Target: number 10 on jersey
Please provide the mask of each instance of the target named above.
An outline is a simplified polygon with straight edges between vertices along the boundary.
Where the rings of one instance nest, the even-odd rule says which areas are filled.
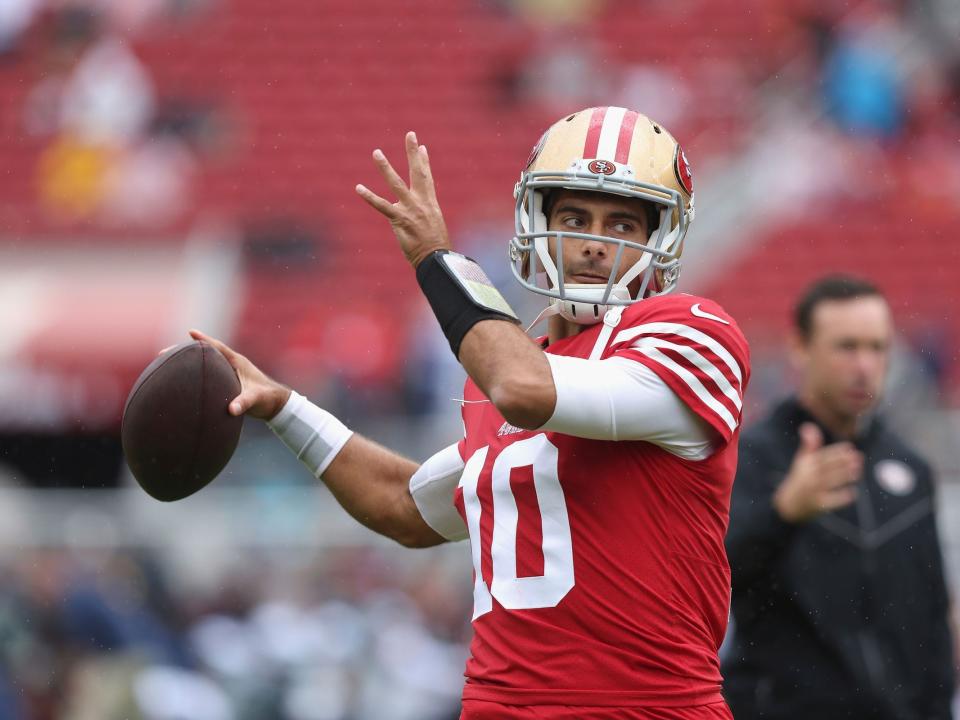
[[[493,529],[490,553],[492,564],[492,582],[489,588],[481,575],[481,517],[489,508],[483,509],[478,492],[481,476],[488,461],[489,445],[476,450],[466,463],[460,482],[470,538],[475,577],[474,588],[474,620],[492,609],[492,595],[505,608],[513,610],[555,607],[574,585],[573,557],[569,519],[563,491],[558,476],[558,450],[543,433],[504,447],[492,462],[491,473],[483,479],[489,483],[492,499]],[[517,503],[511,487],[511,474],[514,468],[532,467],[537,504],[541,519],[544,572],[540,576],[518,577],[516,552],[518,524],[520,520]]]

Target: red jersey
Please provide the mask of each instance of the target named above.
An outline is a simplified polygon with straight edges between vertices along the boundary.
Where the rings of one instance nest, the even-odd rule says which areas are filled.
[[[686,460],[648,442],[591,440],[548,431],[527,431],[509,425],[471,380],[466,383],[463,413],[465,436],[459,446],[465,464],[454,502],[469,531],[475,572],[474,634],[463,699],[518,705],[678,708],[676,717],[690,718],[689,707],[722,702],[717,652],[726,631],[731,578],[723,544],[736,461],[742,397],[749,377],[748,345],[736,324],[717,304],[699,297],[678,294],[646,299],[626,308],[600,359],[621,356],[649,366],[715,433],[714,453],[702,461]],[[603,327],[602,323],[546,347],[546,353],[588,358]]]

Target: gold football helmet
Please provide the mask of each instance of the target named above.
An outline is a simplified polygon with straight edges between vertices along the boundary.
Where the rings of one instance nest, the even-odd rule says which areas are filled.
[[[649,296],[667,293],[676,287],[684,238],[695,214],[691,169],[679,144],[662,126],[636,111],[618,107],[591,107],[563,118],[545,132],[533,150],[515,188],[515,235],[509,247],[513,273],[525,288],[553,299],[554,312],[576,323],[591,324],[601,321],[609,306],[628,305]],[[658,218],[645,245],[613,237],[548,229],[545,211],[548,193],[559,188],[594,191],[641,199],[653,204]],[[590,239],[610,244],[615,261],[607,284],[588,285],[563,282],[563,238]],[[642,250],[641,258],[618,279],[624,246]],[[640,277],[639,290],[633,296],[627,286]],[[549,239],[555,239],[556,258],[549,253]]]

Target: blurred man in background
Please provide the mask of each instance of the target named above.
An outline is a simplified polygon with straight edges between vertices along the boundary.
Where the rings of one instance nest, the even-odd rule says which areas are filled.
[[[734,637],[724,665],[726,696],[737,719],[870,718],[878,720],[950,719],[954,669],[947,595],[934,513],[934,483],[930,466],[902,442],[874,414],[886,375],[893,333],[889,306],[877,287],[856,278],[835,275],[810,286],[796,307],[792,352],[800,376],[799,393],[778,405],[767,419],[744,433],[733,494],[727,546],[733,577]]]

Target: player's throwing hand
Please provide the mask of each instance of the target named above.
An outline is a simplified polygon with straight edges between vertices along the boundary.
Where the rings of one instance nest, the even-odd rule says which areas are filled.
[[[235,370],[241,383],[241,394],[231,401],[228,407],[230,414],[236,416],[246,414],[259,419],[269,420],[275,416],[285,404],[290,395],[290,389],[269,377],[253,364],[249,359],[232,349],[224,343],[197,330],[191,330],[190,334],[193,339],[208,343],[218,350]]]
[[[356,185],[356,192],[370,205],[388,219],[408,261],[415,267],[433,251],[450,248],[446,227],[437,199],[426,147],[419,144],[416,134],[411,131],[404,137],[410,175],[409,186],[400,176],[380,149],[373,150],[373,159],[385,180],[398,199],[393,204],[361,184]]]

